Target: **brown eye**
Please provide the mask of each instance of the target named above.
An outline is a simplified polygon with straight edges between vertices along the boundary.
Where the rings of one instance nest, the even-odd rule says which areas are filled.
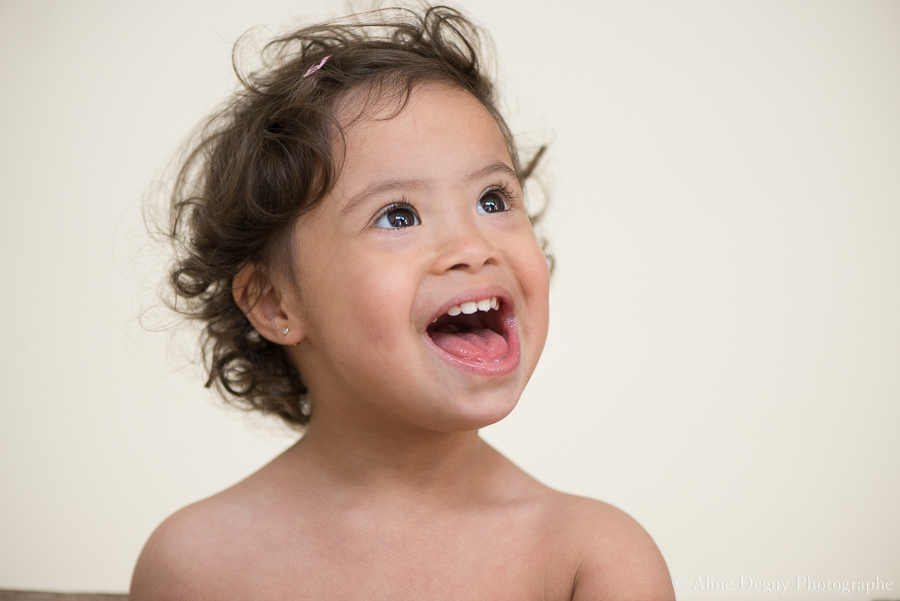
[[[411,207],[404,205],[395,205],[390,207],[379,216],[375,223],[375,227],[387,229],[399,229],[418,225],[421,223],[416,213]]]
[[[477,210],[478,214],[487,214],[501,212],[508,210],[508,204],[505,198],[497,190],[487,191],[478,201]]]

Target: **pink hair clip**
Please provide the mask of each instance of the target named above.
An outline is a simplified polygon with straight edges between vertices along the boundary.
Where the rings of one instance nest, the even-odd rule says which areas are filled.
[[[322,68],[325,64],[331,57],[331,54],[322,59],[319,63],[311,66],[309,68],[303,76],[303,78],[308,77],[308,76]]]

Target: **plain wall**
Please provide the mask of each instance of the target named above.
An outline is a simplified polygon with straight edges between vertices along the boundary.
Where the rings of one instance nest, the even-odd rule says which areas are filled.
[[[613,502],[639,519],[661,547],[683,600],[767,597],[754,582],[788,580],[788,599],[900,598],[900,42],[900,2],[620,2],[469,0],[459,3],[494,34],[510,121],[526,143],[552,142],[543,173],[553,200],[545,228],[557,266],[551,287],[551,332],[541,364],[515,412],[483,435],[519,465],[552,487]],[[0,428],[0,588],[125,591],[142,542],[168,513],[236,482],[293,442],[279,425],[220,409],[169,334],[143,330],[139,317],[155,329],[170,320],[153,307],[163,256],[149,240],[141,216],[144,200],[190,130],[231,90],[230,45],[247,28],[261,23],[277,31],[326,13],[327,2],[202,0],[135,2],[0,1],[0,241],[3,281]],[[808,590],[825,581],[873,581],[892,581],[893,592]],[[705,591],[707,577],[732,584],[731,590]]]

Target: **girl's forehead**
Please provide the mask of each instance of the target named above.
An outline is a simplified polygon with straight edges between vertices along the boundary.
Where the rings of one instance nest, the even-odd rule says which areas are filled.
[[[471,109],[487,111],[483,104],[469,92],[461,88],[442,82],[421,82],[408,89],[404,86],[362,86],[349,91],[337,103],[335,113],[344,133],[361,126],[365,127],[393,120],[402,114],[412,105],[428,104],[434,98],[452,101],[444,102],[443,111],[461,109],[467,105]]]
[[[357,106],[354,119],[344,127],[343,152],[346,166],[390,166],[401,169],[407,167],[411,170],[423,166],[449,172],[461,161],[510,160],[506,142],[498,125],[490,113],[474,96],[463,90],[443,85],[424,85],[416,88],[404,99],[386,98],[365,108]]]
[[[363,105],[365,98],[347,106],[337,154],[341,159],[334,187],[325,203],[345,214],[358,205],[356,199],[403,192],[473,184],[479,173],[489,168],[495,173],[502,170],[516,180],[514,165],[501,129],[487,109],[473,96],[464,90],[444,85],[424,85],[415,87],[407,99],[388,97]]]

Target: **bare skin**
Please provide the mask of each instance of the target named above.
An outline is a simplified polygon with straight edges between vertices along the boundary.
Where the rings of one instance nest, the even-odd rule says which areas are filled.
[[[299,291],[273,269],[257,270],[251,264],[234,279],[234,298],[261,335],[284,346],[310,389],[312,420],[302,440],[248,479],[169,518],[149,540],[136,568],[131,593],[132,601],[227,600],[544,600],[673,600],[667,568],[651,539],[630,517],[605,504],[552,491],[527,475],[477,437],[479,429],[503,418],[513,409],[535,367],[547,334],[549,273],[523,204],[521,188],[500,130],[483,106],[463,91],[436,85],[417,88],[399,114],[395,105],[373,108],[374,117],[355,120],[350,99],[344,164],[334,191],[296,224],[294,253]],[[473,359],[463,352],[490,353],[454,340],[445,350],[428,332],[458,304],[497,299],[492,326],[502,333],[482,334],[500,346],[502,353]]]
[[[674,599],[665,563],[651,539],[629,516],[606,504],[553,491],[528,476],[479,439],[472,437],[458,456],[433,464],[377,471],[333,473],[329,459],[307,451],[302,442],[235,487],[180,511],[163,524],[149,541],[134,576],[131,600],[326,599],[404,599],[581,600]],[[471,471],[472,460],[483,469]],[[455,471],[456,479],[445,477]]]

